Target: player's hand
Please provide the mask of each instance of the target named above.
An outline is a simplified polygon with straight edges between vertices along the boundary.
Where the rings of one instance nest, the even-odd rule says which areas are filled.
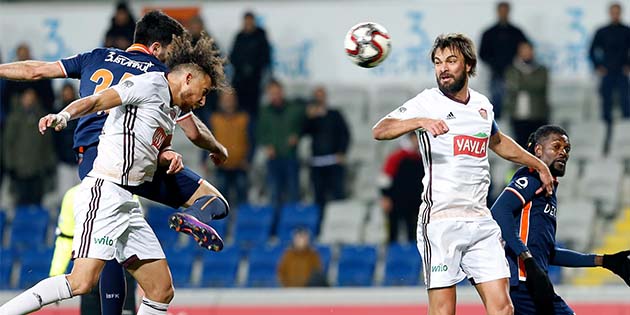
[[[436,137],[446,133],[450,130],[444,120],[440,120],[427,118],[421,123],[423,124],[420,126],[433,135],[433,137]]]
[[[166,173],[169,174],[174,174],[180,172],[184,167],[183,162],[182,155],[174,151],[171,150],[161,151],[158,157],[159,163],[161,165],[170,165]]]
[[[553,195],[554,185],[553,177],[550,172],[549,168],[543,163],[541,162],[541,166],[537,171],[539,172],[541,183],[542,181],[542,185],[536,192],[536,194],[538,194],[544,191],[545,191],[547,196],[549,196]]]
[[[67,127],[68,120],[70,120],[71,115],[67,112],[63,111],[57,114],[49,114],[45,116],[40,119],[38,124],[39,132],[43,135],[48,128],[54,128],[55,131],[60,131]]]
[[[218,152],[214,152],[209,154],[209,156],[212,161],[215,165],[220,165],[224,163],[227,159],[228,157],[228,153],[227,149],[223,145],[219,145],[218,148]]]
[[[524,262],[526,273],[526,286],[536,308],[536,314],[541,315],[554,315],[554,308],[553,303],[555,296],[555,292],[547,274],[540,268],[533,257],[524,260]]]
[[[608,269],[622,278],[627,285],[630,286],[630,250],[626,250],[613,254],[607,255],[603,255],[602,266],[607,269]]]

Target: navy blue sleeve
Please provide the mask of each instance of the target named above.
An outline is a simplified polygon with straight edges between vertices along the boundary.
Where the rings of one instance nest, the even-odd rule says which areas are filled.
[[[514,193],[505,189],[495,202],[491,209],[492,216],[499,225],[501,230],[502,236],[509,248],[518,255],[523,252],[528,250],[527,247],[520,238],[518,228],[515,223],[515,214],[522,209],[523,204],[520,198]]]
[[[62,59],[59,61],[62,66],[65,73],[66,77],[71,78],[79,79],[81,75],[82,70],[86,60],[88,61],[93,52],[87,52],[79,54],[66,58]]]
[[[491,135],[493,135],[500,131],[499,127],[495,120],[493,120],[491,130]]]
[[[568,267],[595,267],[595,254],[586,254],[563,248],[556,247],[552,256],[551,260],[551,264],[554,265]]]
[[[518,197],[521,201],[523,206],[530,201],[534,199],[536,192],[541,186],[542,184],[538,176],[537,172],[533,171],[530,172],[527,168],[522,168],[516,172],[511,181],[506,188]]]

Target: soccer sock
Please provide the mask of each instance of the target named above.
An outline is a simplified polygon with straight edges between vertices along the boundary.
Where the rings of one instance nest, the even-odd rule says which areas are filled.
[[[100,289],[101,311],[101,315],[121,315],[126,295],[126,282],[123,267],[115,260],[110,260],[106,262],[100,277]]]
[[[169,304],[161,303],[153,301],[145,297],[143,297],[142,302],[138,310],[137,315],[163,315],[167,314],[167,311]]]
[[[221,219],[227,216],[229,209],[227,203],[217,196],[213,195],[207,195],[199,198],[189,207],[183,210],[183,213],[189,214],[196,218],[200,221],[207,224],[211,221],[217,219]]]
[[[12,299],[0,307],[0,314],[4,315],[23,314],[32,312],[38,310],[43,306],[72,297],[72,291],[65,275],[60,275],[42,280],[34,286]]]

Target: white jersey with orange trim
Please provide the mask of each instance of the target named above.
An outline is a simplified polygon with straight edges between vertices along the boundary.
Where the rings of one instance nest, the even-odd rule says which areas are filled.
[[[136,186],[147,181],[151,181],[156,170],[159,150],[168,136],[173,134],[177,118],[181,112],[180,108],[171,104],[171,98],[168,82],[163,72],[150,72],[144,74],[128,78],[112,88],[121,96],[122,105],[111,110],[104,125],[102,133],[99,138],[98,153],[89,176],[104,179],[121,185]]]
[[[491,217],[486,201],[490,182],[488,156],[489,137],[499,130],[494,120],[493,106],[485,96],[469,88],[469,100],[465,104],[449,98],[437,88],[431,88],[423,91],[386,116],[385,118],[407,119],[416,118],[427,118],[444,120],[450,130],[445,134],[435,137],[423,129],[416,130],[418,137],[425,173],[423,180],[424,188],[419,216],[419,224],[425,224],[434,219],[457,218]]]

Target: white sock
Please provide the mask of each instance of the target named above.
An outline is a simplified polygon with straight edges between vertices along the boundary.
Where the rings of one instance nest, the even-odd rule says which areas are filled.
[[[71,298],[72,296],[72,292],[65,275],[61,275],[49,278],[48,278],[41,281],[34,286],[15,297],[0,307],[0,315],[26,314],[38,310],[42,307],[51,303]]]
[[[156,302],[146,298],[147,297],[143,297],[142,302],[138,310],[137,315],[163,315],[167,314],[167,311],[169,304],[162,303]]]

